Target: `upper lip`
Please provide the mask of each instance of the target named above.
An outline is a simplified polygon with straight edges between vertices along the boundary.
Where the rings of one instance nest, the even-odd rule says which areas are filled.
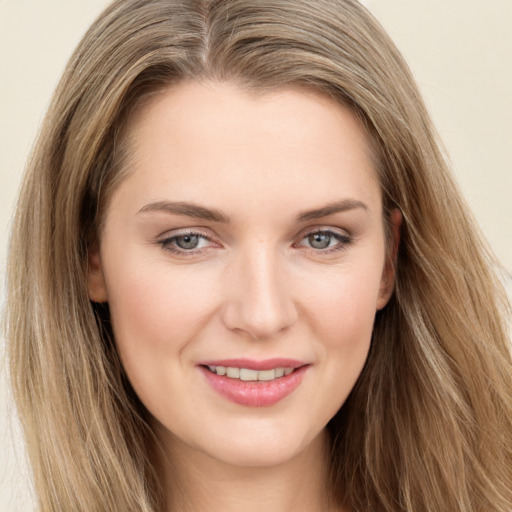
[[[270,370],[276,368],[298,368],[304,366],[309,363],[295,359],[285,358],[274,358],[262,360],[256,360],[241,358],[235,359],[209,360],[200,362],[199,365],[204,366],[216,366],[240,368],[244,368],[259,371]]]

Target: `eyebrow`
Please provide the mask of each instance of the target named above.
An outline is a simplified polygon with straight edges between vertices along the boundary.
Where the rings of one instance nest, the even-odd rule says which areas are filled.
[[[357,209],[362,209],[369,212],[368,206],[364,203],[358,200],[350,199],[344,199],[344,200],[333,202],[321,208],[303,211],[297,217],[298,221],[302,222],[312,220],[347,211]]]
[[[218,210],[204,207],[188,202],[157,201],[157,202],[150,203],[141,208],[138,213],[155,212],[161,212],[179,215],[183,215],[195,218],[222,223],[229,223],[229,218],[224,214]]]
[[[179,215],[183,215],[199,219],[229,224],[229,217],[217,209],[208,208],[188,202],[157,201],[146,205],[139,210],[138,214],[150,212],[161,212]],[[297,216],[297,221],[302,222],[322,218],[334,214],[356,209],[369,210],[368,206],[359,200],[349,199],[333,202],[325,206],[320,208],[302,211]]]

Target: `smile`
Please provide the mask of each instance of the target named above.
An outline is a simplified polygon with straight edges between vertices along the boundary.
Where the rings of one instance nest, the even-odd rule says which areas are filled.
[[[201,364],[199,368],[205,377],[208,384],[220,396],[236,404],[248,407],[267,407],[276,404],[290,395],[300,386],[311,365],[301,361],[280,358],[266,361],[235,360],[213,361]]]
[[[282,367],[266,370],[260,370],[260,371],[247,368],[230,367],[209,365],[208,366],[209,371],[220,376],[225,376],[231,379],[238,379],[242,381],[271,381],[290,375],[295,369],[291,367]]]

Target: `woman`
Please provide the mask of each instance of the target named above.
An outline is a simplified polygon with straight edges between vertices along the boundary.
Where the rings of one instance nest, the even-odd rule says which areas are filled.
[[[210,1],[126,0],[115,2],[89,30],[71,60],[52,103],[26,177],[15,220],[10,259],[8,329],[13,384],[29,448],[41,510],[229,510],[237,508],[356,511],[509,511],[511,507],[512,439],[511,362],[505,320],[508,305],[492,269],[493,262],[447,170],[419,93],[400,55],[379,25],[354,1]]]

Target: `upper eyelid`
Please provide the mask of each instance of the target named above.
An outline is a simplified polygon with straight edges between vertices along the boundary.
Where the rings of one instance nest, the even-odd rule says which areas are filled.
[[[343,236],[349,237],[353,237],[351,231],[343,228],[333,226],[321,225],[316,226],[310,226],[301,230],[295,237],[301,239],[309,235],[316,233],[331,233]]]
[[[200,236],[204,238],[210,239],[215,238],[208,233],[206,229],[194,227],[195,228],[181,228],[169,230],[166,230],[156,237],[155,236],[156,240],[176,238],[175,237],[190,235],[191,234]]]
[[[187,236],[196,236],[199,238],[207,240],[211,240],[211,237],[210,237],[199,232],[191,231],[187,231],[189,232],[184,232],[175,234],[171,234],[166,236],[160,237],[162,241],[166,241]]]

